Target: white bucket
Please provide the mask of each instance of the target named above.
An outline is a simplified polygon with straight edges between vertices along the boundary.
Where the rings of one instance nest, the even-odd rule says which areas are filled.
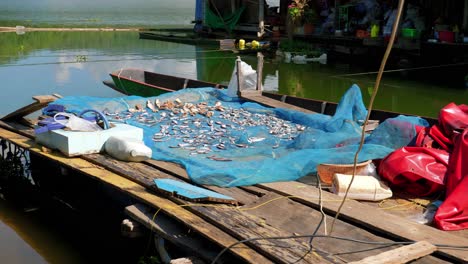
[[[391,190],[384,182],[380,181],[373,176],[361,175],[355,175],[355,177],[351,187],[348,193],[348,198],[359,200],[378,201],[389,198],[393,195]],[[352,175],[343,174],[335,173],[333,179],[332,188],[332,192],[340,196],[344,196],[347,189],[351,181]]]

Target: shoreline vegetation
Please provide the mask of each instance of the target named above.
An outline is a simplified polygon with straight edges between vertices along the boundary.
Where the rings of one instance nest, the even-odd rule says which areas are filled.
[[[0,32],[13,32],[22,31],[26,32],[41,31],[138,31],[143,30],[143,28],[135,27],[124,28],[102,27],[89,28],[87,27],[0,27]]]

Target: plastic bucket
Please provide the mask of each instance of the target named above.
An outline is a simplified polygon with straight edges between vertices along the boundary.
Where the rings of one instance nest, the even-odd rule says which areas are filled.
[[[439,39],[441,42],[453,43],[454,42],[454,38],[455,36],[454,32],[450,31],[438,31]]]
[[[322,183],[326,185],[331,185],[333,181],[333,177],[335,173],[348,174],[353,174],[354,164],[318,164],[317,167],[317,173]],[[356,174],[366,175],[367,170],[367,166],[373,161],[368,159],[368,161],[357,163],[356,168]]]

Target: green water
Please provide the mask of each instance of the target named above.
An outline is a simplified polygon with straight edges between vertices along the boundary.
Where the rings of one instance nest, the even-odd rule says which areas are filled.
[[[137,68],[190,78],[194,78],[228,84],[237,54],[222,52],[208,48],[149,40],[139,40],[137,32],[33,32],[20,35],[13,33],[0,33],[0,72],[2,99],[4,103],[0,104],[0,117],[31,102],[31,96],[57,93],[63,95],[82,95],[106,97],[117,97],[121,95],[102,84],[103,80],[110,79],[109,73],[122,68]],[[265,57],[263,82],[266,89],[297,96],[337,102],[346,89],[355,82],[361,87],[365,104],[369,102],[369,87],[373,87],[376,74],[344,75],[377,70],[342,63],[324,64],[315,63],[303,64],[286,63],[282,58]],[[440,109],[451,101],[459,104],[468,102],[468,90],[463,89],[463,84],[435,83],[428,78],[416,79],[408,77],[404,78],[399,74],[385,74],[377,98],[375,108],[426,116],[435,117]],[[3,248],[10,241],[24,240],[16,248],[18,252],[8,251],[7,255],[12,259],[18,259],[10,263],[24,263],[20,257],[26,253],[31,259],[27,263],[72,263],[80,260],[79,253],[57,230],[50,230],[50,226],[30,224],[22,222],[27,215],[17,213],[13,210],[3,210],[4,206],[0,204],[0,210],[7,213],[1,215],[0,257],[5,254]],[[258,59],[254,56],[242,56],[243,60],[255,67]]]

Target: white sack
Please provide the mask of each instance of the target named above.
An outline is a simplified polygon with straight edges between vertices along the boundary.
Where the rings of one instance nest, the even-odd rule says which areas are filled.
[[[145,145],[143,141],[137,140],[132,138],[111,136],[105,143],[104,146],[105,151],[111,156],[119,160],[126,161],[131,161],[138,162],[146,160],[151,158],[152,154],[152,150]]]

